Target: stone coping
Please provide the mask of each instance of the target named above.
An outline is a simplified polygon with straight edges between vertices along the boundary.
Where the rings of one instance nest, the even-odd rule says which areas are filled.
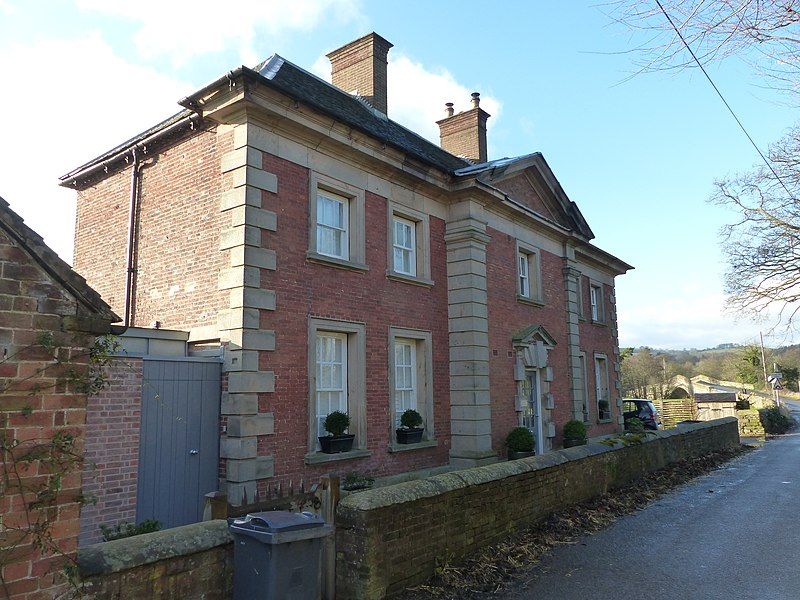
[[[226,520],[213,520],[193,524],[96,544],[78,549],[77,558],[79,573],[84,578],[91,576],[122,571],[174,557],[193,554],[232,542]]]
[[[426,478],[353,493],[342,500],[339,505],[339,509],[366,511],[431,497],[470,486],[484,484],[529,472],[553,467],[567,462],[581,459],[600,454],[618,451],[627,447],[619,445],[612,447],[599,442],[550,452],[542,455],[510,461],[500,462],[480,467],[465,469],[441,474]],[[711,428],[738,421],[735,417],[726,417],[706,422],[685,424],[678,428],[653,432],[645,438],[642,443],[651,443],[658,439],[690,434],[695,431]]]

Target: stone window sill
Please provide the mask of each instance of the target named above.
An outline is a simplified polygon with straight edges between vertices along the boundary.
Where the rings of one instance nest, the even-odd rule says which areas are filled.
[[[595,325],[603,327],[607,327],[607,322],[602,320],[596,320],[592,319],[591,322],[594,326]]]
[[[597,420],[597,424],[605,424],[612,423],[612,419],[610,418],[606,419],[599,419]]]
[[[320,452],[312,452],[305,455],[304,460],[305,464],[319,464],[337,461],[362,458],[370,457],[372,454],[370,450],[366,449],[357,449],[346,452],[332,454],[327,454]]]
[[[386,275],[388,279],[426,287],[431,287],[435,284],[432,280],[425,278],[405,274],[394,271],[387,271]]]
[[[314,251],[310,250],[305,254],[308,261],[351,271],[361,272],[365,272],[369,270],[369,268],[366,264],[338,258],[324,255]]]
[[[531,305],[531,306],[542,307],[546,305],[542,300],[533,298],[519,294],[516,295],[516,300],[521,303]]]
[[[395,441],[392,442],[389,447],[389,452],[392,453],[403,452],[416,450],[437,447],[438,445],[438,441],[434,439],[429,440],[424,440],[418,443],[412,444],[399,444]]]

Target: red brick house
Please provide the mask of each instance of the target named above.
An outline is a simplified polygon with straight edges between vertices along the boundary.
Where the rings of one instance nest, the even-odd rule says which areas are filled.
[[[507,431],[522,423],[535,430],[538,452],[560,447],[561,425],[573,418],[585,420],[592,436],[618,431],[621,423],[614,279],[632,267],[590,243],[594,235],[540,153],[487,161],[486,114],[476,93],[469,110],[455,114],[450,103],[440,124],[441,148],[390,120],[386,89],[388,41],[373,33],[330,53],[333,86],[275,54],[254,69],[239,67],[180,101],[181,112],[65,175],[61,184],[78,190],[75,267],[132,326],[187,330],[190,347],[224,347],[221,455],[221,478],[233,504],[252,500],[269,482],[311,480],[323,473],[357,471],[379,476],[449,465],[468,466],[498,460]],[[349,412],[355,442],[352,452],[334,455],[319,452],[320,419],[336,408]],[[394,433],[397,415],[410,406],[422,413],[426,432],[420,444],[398,445]]]

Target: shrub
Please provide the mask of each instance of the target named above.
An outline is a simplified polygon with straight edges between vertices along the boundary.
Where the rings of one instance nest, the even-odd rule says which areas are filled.
[[[636,417],[632,417],[625,420],[624,426],[626,431],[633,433],[640,433],[644,431],[644,424],[642,420]]]
[[[325,419],[323,428],[333,436],[341,436],[348,428],[350,424],[350,420],[348,415],[340,411],[332,411]]]
[[[343,479],[342,488],[350,491],[364,489],[368,489],[372,487],[374,482],[374,478],[368,475],[360,473],[356,471],[352,471]]]
[[[579,439],[585,439],[587,434],[585,425],[582,421],[576,420],[571,420],[564,424],[563,432],[564,438]]]
[[[158,531],[162,528],[158,520],[148,519],[143,521],[137,525],[132,523],[124,522],[118,524],[114,526],[100,525],[100,527],[104,541],[110,541]]]
[[[773,406],[759,410],[759,417],[766,434],[782,434],[789,430],[793,424],[793,420],[788,417],[777,407]]]
[[[400,422],[402,427],[407,428],[416,428],[421,426],[423,422],[421,415],[417,411],[412,409],[407,409],[401,416]]]
[[[535,439],[531,431],[524,427],[516,427],[507,435],[505,444],[509,451],[518,452],[530,452],[534,450]]]

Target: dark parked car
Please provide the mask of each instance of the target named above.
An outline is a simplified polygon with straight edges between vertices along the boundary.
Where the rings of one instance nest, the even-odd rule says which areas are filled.
[[[658,430],[662,428],[660,419],[656,407],[651,401],[644,399],[623,399],[623,417],[625,421],[634,417],[640,419],[644,425],[645,429],[654,430]]]

